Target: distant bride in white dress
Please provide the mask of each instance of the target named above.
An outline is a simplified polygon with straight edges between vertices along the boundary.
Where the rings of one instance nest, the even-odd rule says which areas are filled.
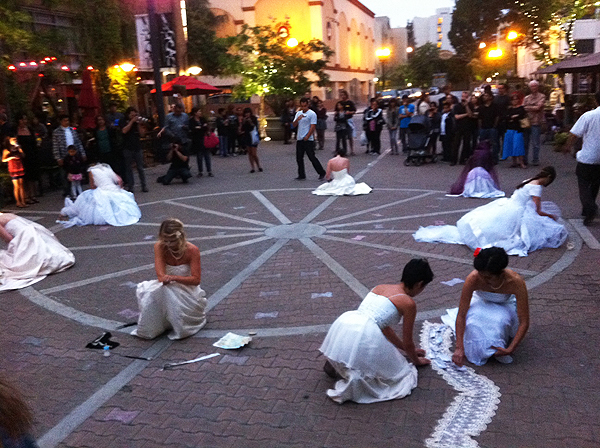
[[[349,173],[349,160],[343,156],[344,152],[342,149],[336,149],[336,156],[329,160],[327,165],[326,178],[331,181],[321,185],[316,189],[312,191],[312,194],[319,195],[331,195],[335,196],[350,195],[361,195],[370,193],[373,189],[365,183],[360,183],[356,184],[354,179]]]
[[[327,391],[327,395],[336,402],[353,401],[359,403],[371,403],[402,398],[410,394],[417,384],[417,366],[429,365],[430,361],[425,358],[425,350],[416,349],[413,339],[413,328],[416,315],[416,304],[412,298],[421,293],[434,276],[427,261],[423,259],[413,259],[404,268],[400,284],[386,284],[377,286],[367,294],[357,310],[345,312],[333,322],[321,346],[320,350],[327,359],[324,369],[327,374],[337,380],[333,388]],[[398,324],[403,319],[402,339],[395,333],[391,326]]]
[[[477,365],[484,365],[492,355],[501,363],[512,363],[512,354],[525,336],[529,327],[529,318],[528,295],[524,280],[512,270],[506,268],[508,264],[508,256],[503,249],[493,247],[485,249],[477,249],[474,262],[475,269],[467,277],[461,294],[459,307],[448,311],[442,318],[443,322],[452,328],[456,336],[456,346],[452,359],[455,364],[462,366],[466,360]]]
[[[182,339],[197,333],[206,323],[205,309],[207,304],[205,293],[200,286],[201,275],[200,252],[196,246],[186,241],[182,222],[176,219],[167,219],[160,225],[159,240],[154,246],[157,280],[146,281],[138,284],[136,293],[140,314],[137,327],[132,334],[145,339],[153,339],[166,331],[171,330],[167,336],[171,339]]]
[[[553,248],[560,247],[569,235],[564,225],[557,222],[560,211],[556,205],[550,202],[541,202],[542,189],[552,183],[556,176],[555,168],[548,166],[532,178],[521,183],[510,198],[501,198],[470,211],[459,220],[455,227],[450,225],[421,227],[413,235],[415,240],[421,242],[439,242],[453,244],[465,244],[471,248],[496,246],[501,247],[510,255],[526,256],[530,252],[546,247]]]
[[[122,179],[106,164],[100,163],[92,166],[88,169],[90,181],[90,189],[80,194],[74,202],[69,198],[65,198],[65,205],[60,213],[62,218],[68,218],[68,220],[60,221],[65,227],[91,225],[100,225],[125,226],[135,224],[141,218],[141,212],[132,193],[122,189]]]
[[[47,275],[63,271],[72,266],[75,261],[73,253],[61,244],[49,230],[38,224],[13,214],[7,213],[0,213],[0,238],[9,246],[4,250],[0,250],[0,291],[19,289],[29,286],[44,279]]]

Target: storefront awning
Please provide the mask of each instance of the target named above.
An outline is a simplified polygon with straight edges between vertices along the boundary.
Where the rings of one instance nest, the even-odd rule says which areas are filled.
[[[600,71],[600,53],[594,53],[574,57],[563,60],[557,63],[544,68],[539,69],[533,74],[570,73]]]

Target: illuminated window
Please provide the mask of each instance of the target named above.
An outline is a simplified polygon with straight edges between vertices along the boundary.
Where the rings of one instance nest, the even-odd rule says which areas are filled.
[[[443,34],[441,33],[439,34],[438,35],[438,40],[442,40],[443,38]]]
[[[442,44],[442,42],[437,42],[437,48],[441,48]]]
[[[442,32],[442,27],[440,26],[437,27],[437,31],[438,33]]]
[[[443,19],[444,18],[440,17],[438,19],[438,24],[442,24],[443,23]]]

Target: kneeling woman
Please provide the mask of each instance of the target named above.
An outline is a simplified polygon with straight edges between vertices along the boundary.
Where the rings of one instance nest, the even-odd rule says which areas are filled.
[[[42,280],[48,275],[64,271],[72,266],[75,261],[73,253],[59,242],[52,232],[40,225],[26,219],[10,213],[0,213],[0,239],[6,242],[8,246],[6,250],[0,250],[0,291],[24,288]]]
[[[332,325],[320,349],[328,359],[324,369],[330,376],[340,378],[335,384],[334,388],[327,391],[327,395],[336,402],[353,401],[359,403],[370,403],[402,398],[410,394],[417,384],[417,371],[415,367],[429,364],[424,351],[416,348],[413,339],[413,327],[416,315],[416,305],[413,298],[424,290],[425,286],[433,279],[433,274],[427,261],[423,259],[413,259],[404,268],[400,284],[386,284],[377,286],[367,294],[357,310],[345,312]],[[399,337],[390,326],[399,322],[403,317],[403,338]]]
[[[154,245],[157,280],[146,281],[137,285],[137,297],[140,313],[137,329],[131,334],[147,339],[155,338],[167,330],[171,330],[167,336],[171,339],[182,339],[197,333],[206,323],[205,309],[207,302],[204,291],[200,287],[201,274],[200,253],[198,247],[186,241],[182,222],[176,219],[168,219],[161,224],[159,235],[159,241]]]
[[[452,358],[455,364],[462,366],[466,360],[477,365],[484,365],[490,357],[494,356],[499,362],[506,363],[512,362],[511,356],[528,331],[529,321],[528,295],[524,280],[512,270],[506,268],[508,264],[508,256],[502,248],[493,247],[481,250],[477,249],[474,264],[475,269],[467,277],[462,290],[459,307],[448,311],[448,315],[442,316],[442,322],[454,329],[456,336],[456,348]]]

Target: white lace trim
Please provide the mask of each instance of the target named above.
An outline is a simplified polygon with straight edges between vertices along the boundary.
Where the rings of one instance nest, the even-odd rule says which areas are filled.
[[[456,366],[451,360],[452,354],[450,350],[452,330],[444,324],[424,321],[421,332],[421,347],[426,350],[427,356],[432,362],[432,368],[447,382],[459,392],[442,417],[430,438],[425,441],[427,448],[478,448],[478,443],[471,438],[477,436],[486,429],[497,409],[501,395],[497,386],[485,376],[476,374],[473,369],[465,366],[461,367]]]

